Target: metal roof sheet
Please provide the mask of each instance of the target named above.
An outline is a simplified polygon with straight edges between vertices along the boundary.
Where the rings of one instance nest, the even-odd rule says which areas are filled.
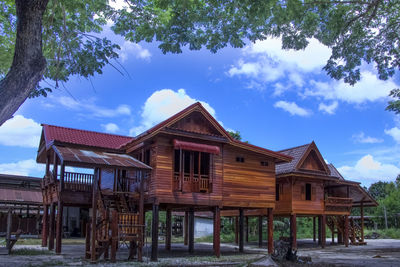
[[[87,165],[111,167],[148,169],[150,170],[152,168],[140,161],[130,156],[125,154],[121,154],[111,153],[100,151],[90,150],[72,147],[59,146],[54,145],[53,147],[65,163],[72,165],[81,166],[87,166]]]

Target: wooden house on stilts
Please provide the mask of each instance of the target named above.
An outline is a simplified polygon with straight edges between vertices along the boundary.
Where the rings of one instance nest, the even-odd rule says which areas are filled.
[[[171,250],[171,211],[184,211],[187,215],[187,241],[189,253],[194,250],[194,213],[200,211],[213,211],[214,229],[213,247],[217,258],[220,254],[220,241],[221,211],[237,211],[239,218],[239,229],[240,235],[239,250],[243,252],[244,234],[244,210],[265,210],[268,215],[268,253],[273,253],[273,210],[275,206],[275,164],[292,161],[290,156],[235,140],[224,129],[207,111],[200,103],[196,103],[134,138],[47,125],[43,125],[43,132],[37,158],[38,163],[46,163],[46,171],[42,187],[44,202],[43,245],[53,249],[55,236],[57,253],[61,253],[62,225],[61,219],[64,205],[91,207],[91,221],[86,228],[86,256],[95,262],[102,254],[107,258],[111,249],[111,260],[115,261],[117,247],[120,241],[129,241],[131,249],[130,257],[142,258],[142,254],[145,211],[152,211],[152,223],[151,260],[157,260],[158,240],[159,210],[166,210],[166,233],[165,246],[167,250]],[[67,167],[92,169],[91,173],[77,173],[73,171],[65,171]]]
[[[141,260],[145,228],[145,211],[152,211],[151,237],[151,260],[156,261],[158,257],[158,242],[159,210],[166,211],[166,229],[165,248],[171,251],[171,212],[185,212],[185,241],[189,252],[194,252],[194,212],[213,212],[213,246],[216,257],[220,257],[220,238],[221,216],[235,216],[237,220],[236,232],[238,237],[239,251],[243,251],[245,236],[245,216],[259,216],[259,244],[262,245],[262,229],[263,215],[268,217],[268,253],[273,253],[273,222],[274,214],[281,217],[289,217],[292,249],[296,250],[296,218],[306,216],[314,218],[314,241],[318,227],[318,241],[324,248],[326,237],[326,225],[331,229],[332,235],[336,234],[339,242],[358,244],[364,243],[363,228],[363,218],[359,227],[349,216],[352,208],[360,206],[362,219],[364,206],[377,206],[376,201],[356,182],[345,180],[334,166],[325,162],[314,142],[309,144],[276,152],[233,139],[200,103],[196,103],[134,138],[48,125],[44,125],[36,162],[46,163],[46,172],[42,184],[44,212],[43,217],[42,245],[53,249],[56,238],[56,252],[61,254],[63,225],[61,220],[64,206],[72,206],[90,208],[91,218],[86,224],[86,257],[94,263],[103,255],[115,262],[117,249],[121,241],[130,244],[130,258]],[[84,168],[85,172],[78,172],[78,168]]]

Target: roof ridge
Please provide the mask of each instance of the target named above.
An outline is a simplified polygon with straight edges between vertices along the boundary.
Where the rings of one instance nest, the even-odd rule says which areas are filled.
[[[311,145],[312,143],[313,142],[310,143],[301,145],[289,148],[288,148],[281,150],[280,150],[276,152],[281,152],[289,150],[291,150],[302,147]]]
[[[122,135],[108,133],[96,131],[81,129],[80,129],[69,127],[60,126],[47,124],[40,124],[43,126],[47,126],[59,128],[63,129],[67,129],[82,132],[87,132],[91,133],[107,135],[111,136],[127,138],[135,139],[135,137]]]

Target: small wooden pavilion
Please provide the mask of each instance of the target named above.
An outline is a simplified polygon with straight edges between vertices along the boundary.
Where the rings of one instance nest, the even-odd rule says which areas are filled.
[[[216,256],[220,255],[220,222],[221,211],[237,211],[239,220],[239,250],[243,252],[244,230],[244,210],[264,210],[268,215],[268,252],[273,253],[273,233],[272,229],[273,211],[275,207],[275,164],[289,162],[292,158],[287,155],[235,140],[225,130],[207,111],[200,103],[196,103],[134,138],[47,125],[43,125],[42,140],[40,144],[37,161],[46,164],[46,173],[43,183],[43,194],[45,207],[43,233],[43,245],[48,244],[51,250],[54,244],[55,207],[58,207],[57,218],[61,217],[63,205],[87,206],[92,208],[92,218],[87,231],[87,256],[95,261],[103,254],[108,258],[108,250],[111,245],[111,258],[115,261],[115,251],[120,241],[129,241],[131,245],[131,257],[136,255],[141,261],[141,249],[143,244],[144,216],[146,211],[152,210],[152,241],[151,260],[157,260],[158,240],[159,210],[166,210],[166,233],[165,246],[167,250],[171,250],[171,211],[184,211],[187,215],[187,241],[189,253],[194,251],[194,212],[213,211],[214,225],[214,249]],[[56,252],[61,253],[62,224],[58,218],[56,230]],[[92,168],[92,173],[88,174],[66,171],[66,167]],[[47,211],[50,206],[50,216]]]

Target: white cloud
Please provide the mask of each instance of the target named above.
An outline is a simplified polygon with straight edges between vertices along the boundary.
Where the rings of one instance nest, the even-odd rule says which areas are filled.
[[[256,42],[253,44],[245,48],[245,53],[257,56],[261,55],[265,55],[272,59],[275,62],[280,62],[292,68],[298,68],[304,71],[309,72],[320,68],[325,65],[331,54],[331,50],[327,47],[321,44],[318,40],[314,39],[310,39],[307,47],[303,50],[295,51],[297,50],[283,50],[281,40],[277,38],[271,38],[266,40]]]
[[[45,165],[41,164],[37,164],[35,160],[31,159],[27,159],[29,160],[22,160],[17,162],[11,163],[4,163],[0,164],[0,173],[9,174],[19,175],[30,176],[39,176],[44,174],[45,169]]]
[[[400,129],[398,127],[394,127],[388,130],[385,129],[385,133],[388,135],[392,136],[392,137],[396,142],[400,144]]]
[[[279,101],[274,104],[274,107],[283,109],[284,110],[288,112],[292,115],[307,116],[311,115],[311,111],[308,110],[300,107],[294,102],[280,101]]]
[[[7,146],[16,146],[33,148],[37,148],[39,144],[42,126],[41,128],[40,124],[31,119],[28,119],[21,115],[16,115],[11,119],[5,122],[0,128],[0,144]]]
[[[335,112],[338,106],[338,102],[337,101],[333,101],[330,105],[322,103],[319,104],[319,110],[324,112],[325,113],[332,115],[336,113]]]
[[[309,45],[303,50],[282,50],[281,39],[271,38],[270,39],[259,41],[249,45],[242,50],[244,56],[229,68],[226,74],[230,77],[238,76],[246,78],[250,80],[247,84],[251,84],[247,88],[265,89],[267,84],[273,82],[278,82],[280,88],[275,87],[274,96],[281,95],[289,88],[293,87],[299,89],[306,85],[304,75],[309,73],[312,74],[320,73],[322,68],[326,63],[331,53],[330,49],[314,39],[309,39]]]
[[[170,89],[163,89],[154,92],[146,101],[142,109],[141,117],[141,121],[140,125],[135,127],[130,130],[130,135],[136,135],[141,133],[150,128],[156,124],[170,117],[185,108],[194,103],[199,101],[207,110],[211,115],[215,117],[215,111],[208,103],[194,99],[187,94],[184,89],[179,89],[178,91],[174,91]]]
[[[379,80],[375,74],[369,71],[363,71],[361,74],[361,80],[352,86],[341,81],[321,82],[313,80],[310,83],[312,87],[304,91],[304,95],[307,96],[321,97],[326,100],[339,100],[350,103],[357,103],[359,104],[368,101],[373,101],[382,100],[388,97],[389,92],[394,88],[398,87],[392,79],[385,81]]]
[[[151,56],[152,56],[149,50],[142,47],[141,45],[127,41],[125,41],[121,46],[121,50],[119,51],[119,55],[122,62],[124,62],[132,55],[139,59],[143,59],[147,61],[150,61]]]
[[[126,115],[127,116],[131,115],[131,110],[129,106],[124,104],[119,105],[115,108],[108,108],[99,106],[96,104],[94,99],[87,99],[84,101],[77,101],[70,97],[66,96],[59,97],[51,97],[56,102],[69,109],[78,111],[85,112],[85,116],[90,116],[104,118],[108,118]]]
[[[397,176],[400,172],[400,168],[398,166],[391,164],[385,164],[378,161],[374,159],[372,155],[368,154],[363,157],[359,160],[357,162],[354,166],[343,166],[338,169],[341,174],[347,179],[353,180],[357,180],[361,179],[373,181],[393,181]]]
[[[360,132],[359,134],[355,134],[352,136],[353,140],[357,143],[367,143],[371,144],[376,143],[382,143],[383,141],[383,139],[376,138],[374,137],[366,136],[364,132]]]
[[[119,131],[119,126],[114,123],[109,123],[107,124],[101,124],[101,125],[106,132],[111,133],[115,133]]]
[[[282,83],[276,83],[274,86],[274,91],[273,95],[276,96],[281,96],[284,92],[288,90],[288,87],[283,85]]]

